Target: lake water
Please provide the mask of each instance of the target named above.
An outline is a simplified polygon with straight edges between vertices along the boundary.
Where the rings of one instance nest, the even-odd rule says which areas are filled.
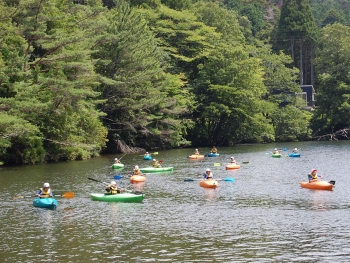
[[[148,167],[151,161],[143,161],[141,156],[134,154],[121,158],[126,168],[121,171],[110,169],[115,156],[103,156],[85,161],[81,161],[18,167],[0,167],[0,219],[1,225],[0,262],[179,262],[350,262],[350,197],[349,193],[350,141],[335,142],[329,141],[235,146],[230,148],[218,147],[220,157],[208,157],[198,161],[192,161],[185,157],[193,153],[195,149],[182,149],[159,151],[154,157],[163,161],[163,166],[174,166],[174,172],[147,175],[147,181],[142,185],[130,185],[127,179],[117,180],[120,186],[145,192],[145,198],[142,203],[109,203],[92,201],[89,195],[93,192],[104,192],[104,185],[87,179],[88,177],[109,183],[118,174],[128,176],[136,164],[142,167]],[[54,211],[32,207],[33,195],[46,181],[50,183],[55,194],[60,195],[71,190],[76,194],[72,200],[57,196],[58,206]],[[334,191],[312,190],[301,188],[299,183],[306,180],[311,168],[316,168],[326,181],[336,180]],[[220,181],[218,189],[201,189],[198,181],[184,182],[185,178],[199,178],[210,167],[217,178],[234,178],[234,182]],[[231,156],[241,163],[241,170],[225,171],[225,165]],[[300,147],[301,158],[290,158],[285,156],[295,147]],[[282,151],[283,158],[271,158],[271,152],[275,147],[290,150]],[[202,154],[207,154],[210,148],[199,149]],[[23,195],[29,197],[13,199],[17,195]],[[213,165],[222,162],[221,166]]]

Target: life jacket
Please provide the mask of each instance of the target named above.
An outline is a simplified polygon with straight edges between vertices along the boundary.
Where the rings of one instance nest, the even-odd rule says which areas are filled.
[[[107,190],[110,195],[111,194],[117,194],[118,193],[117,186],[109,186],[109,191],[107,187]]]
[[[141,171],[139,170],[134,169],[133,175],[142,175]]]
[[[38,193],[42,196],[40,197],[46,198],[50,197],[51,191],[50,187],[48,190],[49,191],[44,191],[44,189],[42,188],[40,188],[40,192]]]
[[[212,149],[211,152],[213,153],[217,153],[217,149]]]
[[[155,168],[157,168],[161,165],[157,162],[152,162],[152,166]]]
[[[317,174],[313,175],[314,174],[310,173],[308,175],[309,178],[314,179],[318,179],[318,178]]]
[[[206,180],[210,179],[214,179],[213,176],[212,172],[211,171],[209,175],[206,173],[203,175],[204,179],[208,179]],[[207,177],[210,175],[212,177]]]

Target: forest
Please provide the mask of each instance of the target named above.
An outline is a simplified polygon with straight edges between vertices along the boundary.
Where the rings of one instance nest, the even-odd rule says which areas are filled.
[[[350,122],[350,0],[113,0],[2,0],[0,4],[0,163],[4,165],[37,164],[46,162],[88,159],[106,153],[129,153],[150,150],[190,147],[232,146],[239,143],[260,143],[313,140],[336,140],[347,139]],[[301,88],[305,85],[312,85],[315,93],[311,102],[306,100]]]

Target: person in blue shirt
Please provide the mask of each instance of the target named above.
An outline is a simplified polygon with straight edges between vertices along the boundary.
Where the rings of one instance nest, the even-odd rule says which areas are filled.
[[[49,183],[44,183],[43,186],[43,188],[39,188],[41,189],[35,194],[35,196],[43,198],[46,198],[53,197],[53,193],[50,187]]]
[[[213,180],[214,178],[213,174],[210,169],[211,168],[207,168],[205,174],[203,175],[204,179],[209,180]]]

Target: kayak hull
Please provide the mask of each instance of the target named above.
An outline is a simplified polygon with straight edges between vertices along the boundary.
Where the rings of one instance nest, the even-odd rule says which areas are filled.
[[[91,193],[90,195],[92,200],[96,201],[113,202],[142,202],[142,201],[144,198],[144,194],[123,193],[121,193],[113,195],[103,194],[95,193]]]
[[[311,182],[300,182],[301,187],[304,188],[320,190],[332,190],[334,185],[329,183],[330,182],[322,181],[315,181]]]
[[[209,188],[213,189],[217,188],[219,184],[217,180],[203,180],[201,181],[200,182],[200,186],[204,188]]]
[[[56,199],[54,198],[38,198],[40,197],[33,199],[33,206],[36,207],[49,209],[54,210],[56,209],[58,204]]]
[[[154,158],[150,155],[149,156],[145,156],[144,155],[143,160],[151,160]]]
[[[130,182],[133,183],[143,182],[146,181],[146,177],[142,175],[134,175],[130,177]]]
[[[124,164],[118,163],[114,163],[112,166],[113,169],[120,169],[124,168]]]
[[[208,157],[216,157],[220,155],[217,153],[210,153],[209,152]]]
[[[282,156],[282,154],[278,153],[280,154],[272,154],[271,156],[274,158],[281,158]]]
[[[291,157],[299,157],[302,155],[299,153],[292,153],[287,156]]]
[[[140,171],[144,173],[151,173],[166,172],[173,171],[174,168],[172,167],[161,167],[157,168],[153,167],[149,167],[145,168],[140,168]]]
[[[190,159],[202,159],[206,156],[202,155],[191,155],[187,157]]]
[[[226,166],[226,170],[233,170],[241,168],[240,167],[240,165],[239,164],[235,164],[231,163],[233,164],[227,164]]]

